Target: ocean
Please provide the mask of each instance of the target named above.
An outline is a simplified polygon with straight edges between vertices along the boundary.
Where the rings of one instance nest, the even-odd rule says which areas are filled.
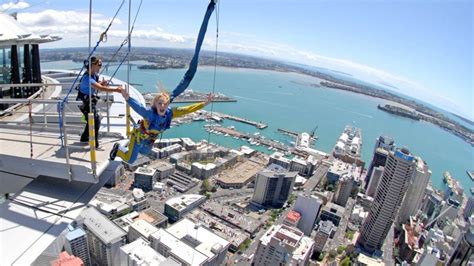
[[[250,133],[260,132],[265,137],[279,140],[289,144],[294,140],[290,137],[277,132],[278,127],[298,132],[309,132],[318,127],[315,132],[319,139],[314,144],[314,148],[330,153],[346,124],[362,128],[362,156],[368,166],[372,158],[376,138],[381,135],[393,136],[398,147],[406,147],[414,154],[421,157],[428,165],[432,173],[432,184],[439,189],[444,189],[443,172],[449,171],[453,177],[460,181],[466,193],[470,195],[469,190],[473,185],[465,171],[474,169],[474,148],[458,137],[432,124],[422,121],[416,121],[392,115],[377,109],[377,104],[383,104],[387,101],[354,93],[309,85],[318,82],[318,79],[300,74],[248,69],[238,69],[218,67],[217,71],[215,91],[237,99],[236,103],[215,103],[212,110],[263,122],[269,126],[261,131],[252,126],[225,120],[224,126],[234,125],[237,130]],[[132,65],[131,81],[140,92],[156,92],[158,80],[170,91],[178,84],[186,69],[141,70]],[[165,132],[163,138],[180,137],[190,137],[194,140],[208,139],[209,135],[204,129],[205,122],[196,122],[175,127]],[[200,67],[189,89],[205,92],[212,92],[213,67]],[[232,148],[251,144],[247,142],[220,135],[210,134],[210,141]],[[72,69],[81,66],[68,60],[42,63],[42,69]],[[122,67],[115,77],[126,81],[126,67]],[[257,149],[268,153],[272,152],[262,147],[251,146]],[[110,67],[109,74],[113,73],[114,67]],[[211,110],[210,104],[205,110]]]

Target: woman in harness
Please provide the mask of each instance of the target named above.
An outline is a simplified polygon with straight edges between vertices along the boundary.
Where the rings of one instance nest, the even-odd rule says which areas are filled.
[[[182,107],[169,108],[169,104],[188,87],[194,76],[197,70],[199,55],[200,51],[205,35],[210,17],[215,7],[216,0],[211,0],[207,8],[199,33],[196,43],[195,51],[190,63],[189,67],[183,78],[170,95],[163,92],[158,94],[154,99],[151,108],[146,108],[141,104],[130,96],[124,89],[121,89],[121,93],[133,110],[143,117],[143,119],[138,127],[133,130],[129,141],[128,150],[117,143],[114,146],[110,154],[110,159],[113,160],[118,156],[128,163],[133,163],[136,159],[139,152],[147,156],[150,152],[155,140],[162,132],[170,127],[172,119],[187,114],[194,112],[202,108],[212,101],[213,96],[209,94],[208,101]]]
[[[128,148],[122,147],[116,142],[110,154],[110,159],[114,160],[117,155],[119,157],[124,161],[128,163],[133,163],[136,159],[139,153],[145,155],[149,155],[155,141],[164,130],[170,128],[172,118],[180,117],[193,112],[200,110],[212,101],[213,97],[210,93],[208,96],[207,101],[186,106],[169,108],[170,96],[167,92],[162,92],[156,95],[150,108],[146,108],[136,100],[130,97],[126,90],[122,89],[122,94],[132,109],[144,118],[139,122],[137,127],[133,130],[129,141]]]
[[[95,134],[95,143],[97,149],[99,147],[98,136],[100,125],[100,116],[97,109],[96,105],[99,98],[97,95],[97,91],[112,92],[121,92],[122,87],[112,88],[108,86],[106,81],[104,80],[100,82],[98,74],[102,65],[102,60],[97,57],[90,57],[91,67],[88,66],[89,62],[85,63],[86,72],[84,74],[81,79],[78,95],[76,99],[84,101],[80,108],[81,111],[87,119],[87,117],[89,112],[93,112],[94,116]],[[87,123],[83,132],[80,139],[81,142],[89,142],[89,122],[86,118]],[[92,99],[92,106],[90,106],[90,102],[89,95]],[[90,88],[89,85],[89,77],[91,77],[90,82]],[[88,75],[90,70],[90,76]]]

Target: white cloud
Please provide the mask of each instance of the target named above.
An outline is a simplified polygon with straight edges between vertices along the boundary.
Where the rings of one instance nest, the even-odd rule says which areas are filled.
[[[172,43],[191,43],[196,39],[193,37],[188,37],[186,36],[163,32],[160,28],[149,30],[141,30],[135,29],[132,34],[133,34],[132,38],[135,39],[158,41]],[[124,38],[127,36],[128,30],[109,30],[109,36],[113,37]]]
[[[17,1],[15,2],[11,2],[5,3],[0,6],[0,10],[1,12],[8,11],[21,10],[30,7],[30,4],[26,3],[28,2],[21,1]]]
[[[32,31],[36,33],[57,34],[63,34],[65,38],[68,37],[77,37],[75,36],[68,36],[69,34],[88,33],[89,27],[89,15],[87,12],[69,11],[61,11],[48,9],[35,13],[26,12],[18,14],[18,21],[27,27]],[[110,21],[110,18],[106,18],[100,14],[92,14],[92,23],[91,25],[92,31],[97,33],[103,31],[108,25]],[[121,24],[120,19],[115,19],[114,24]]]
[[[347,72],[360,79],[378,83],[382,81],[393,85],[400,89],[399,92],[413,97],[418,98],[453,111],[465,113],[470,110],[461,110],[456,101],[418,83],[401,76],[392,74],[381,70],[347,60],[327,57],[308,51],[301,50],[291,46],[273,42],[261,41],[257,36],[249,34],[229,31],[220,31],[219,50],[285,60]],[[36,13],[26,12],[18,14],[18,21],[36,33],[43,34],[56,34],[62,37],[63,41],[51,44],[56,47],[75,46],[86,46],[89,26],[88,13],[84,11],[68,11],[47,9]],[[187,48],[194,47],[196,36],[188,36],[168,32],[156,25],[144,25],[136,25],[133,34],[133,44],[137,46],[145,46]],[[108,34],[110,41],[105,45],[119,45],[128,33],[126,27],[117,17]],[[95,42],[100,33],[105,30],[112,18],[94,12],[92,22],[93,42]],[[210,26],[204,44],[204,49],[213,50],[215,46],[215,34]],[[26,6],[26,2],[2,4],[2,8],[7,5]]]

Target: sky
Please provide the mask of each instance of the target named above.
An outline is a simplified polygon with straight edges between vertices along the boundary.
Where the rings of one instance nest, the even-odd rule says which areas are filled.
[[[344,71],[364,80],[378,83],[382,82],[396,87],[398,92],[418,99],[474,120],[473,41],[473,19],[474,1],[466,0],[439,1],[435,0],[351,1],[327,0],[219,0],[219,50],[252,55]],[[192,48],[207,5],[208,0],[143,0],[142,8],[136,23],[132,42],[133,46]],[[88,23],[89,1],[83,0],[68,1],[64,0],[22,0],[18,1],[0,1],[0,9],[8,13],[18,12],[18,20],[34,32],[44,34],[55,34],[62,37],[63,41],[42,45],[42,48],[69,47],[86,47],[88,43]],[[93,19],[92,24],[93,33],[92,42],[96,43],[99,33],[106,28],[122,0],[95,0],[92,4]],[[128,0],[109,31],[109,39],[105,46],[118,46],[127,34]],[[213,50],[215,46],[216,20],[213,15],[203,49]],[[132,17],[140,0],[132,0]]]

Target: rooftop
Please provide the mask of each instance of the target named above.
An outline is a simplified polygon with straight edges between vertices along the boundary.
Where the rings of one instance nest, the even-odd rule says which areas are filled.
[[[0,12],[0,25],[2,25],[0,32],[0,47],[4,46],[15,45],[27,44],[34,43],[34,44],[41,43],[56,41],[62,39],[58,36],[50,35],[38,35],[34,34],[27,29],[18,22],[11,16],[5,13]]]
[[[286,219],[294,223],[298,222],[300,220],[301,216],[301,214],[299,212],[295,211],[291,210],[293,211],[288,212]]]
[[[287,247],[289,247],[288,252],[291,252],[292,259],[299,260],[307,256],[312,249],[313,244],[314,246],[314,241],[308,237],[304,235],[301,231],[297,229],[283,224],[278,225],[274,225],[260,238],[260,242],[264,245],[268,245],[272,239],[278,241],[278,243],[283,244]]]
[[[163,244],[169,248],[169,252],[175,257],[179,258],[186,263],[190,265],[200,265],[205,263],[208,259],[208,257],[202,253],[188,245],[167,231],[163,229],[159,229],[157,232],[153,233],[151,237],[159,240]]]
[[[84,223],[87,227],[87,230],[93,232],[95,236],[99,237],[103,242],[107,244],[116,242],[126,235],[126,232],[104,216],[98,210],[93,207],[86,207],[80,216],[84,218]]]
[[[123,252],[129,256],[129,260],[132,260],[136,263],[133,265],[180,265],[178,262],[168,259],[159,253],[149,246],[148,242],[142,239],[143,238],[138,238],[133,242],[123,246],[120,248]]]
[[[154,175],[155,171],[155,170],[149,167],[138,167],[135,172],[135,174],[150,175],[150,176]]]
[[[78,238],[86,235],[86,233],[80,228],[75,228],[74,230],[67,233],[66,235],[66,239],[69,241],[71,241]]]
[[[331,235],[331,232],[336,230],[337,229],[336,227],[331,221],[327,220],[325,221],[320,221],[319,225],[318,230],[319,231],[327,235]]]
[[[337,215],[338,216],[342,217],[345,211],[345,208],[336,204],[331,202],[327,202],[322,208],[322,211],[325,211],[333,213]]]
[[[240,163],[229,169],[221,173],[217,179],[219,182],[232,184],[241,183],[245,183],[249,181],[253,177],[261,170],[263,169],[263,166],[251,161],[245,161]]]
[[[158,228],[154,226],[150,223],[147,221],[140,219],[135,220],[130,226],[130,227],[134,229],[142,235],[148,238],[149,236],[150,235],[158,230]]]
[[[196,194],[186,194],[188,195],[183,195],[176,197],[170,199],[166,201],[166,204],[178,210],[182,210],[186,208],[196,202],[201,201],[205,199],[205,196]]]
[[[198,223],[195,223],[188,219],[184,218],[167,229],[165,230],[175,237],[192,246],[197,250],[208,257],[211,258],[215,256],[223,249],[227,249],[230,244],[227,240],[215,234]]]

